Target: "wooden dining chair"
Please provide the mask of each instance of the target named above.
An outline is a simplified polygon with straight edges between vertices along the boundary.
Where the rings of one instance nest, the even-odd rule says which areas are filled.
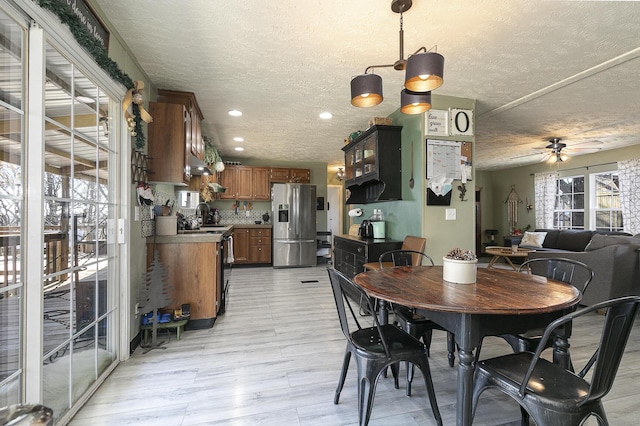
[[[531,416],[537,425],[581,425],[590,416],[595,417],[601,426],[608,424],[602,400],[611,389],[640,304],[640,296],[628,296],[599,303],[568,314],[554,321],[546,328],[534,353],[530,352],[520,352],[479,361],[476,366],[472,399],[472,409],[474,414],[479,402],[480,393],[489,388],[503,392],[520,404],[522,415],[522,425],[528,425]],[[565,369],[541,357],[542,352],[547,348],[555,330],[568,324],[580,317],[601,310],[608,310],[602,325],[598,340],[590,339],[593,353],[578,374]]]
[[[352,355],[356,358],[357,372],[359,425],[364,426],[368,424],[371,413],[378,379],[383,371],[389,367],[393,371],[396,389],[398,385],[397,376],[399,362],[408,362],[419,367],[422,371],[432,411],[438,425],[442,425],[442,418],[438,408],[428,360],[426,346],[417,339],[399,328],[391,324],[381,325],[376,315],[372,315],[374,324],[372,327],[362,327],[359,322],[359,315],[353,309],[344,289],[348,289],[348,293],[360,293],[364,295],[364,299],[369,301],[370,308],[373,312],[374,306],[363,290],[345,275],[333,268],[327,268],[342,330],[347,342],[345,353],[338,385],[334,398],[334,404],[338,404],[341,391],[344,384],[350,361]],[[358,330],[350,331],[350,324],[355,324]]]
[[[400,249],[404,251],[406,250],[410,250],[422,253],[424,253],[426,245],[426,238],[411,236],[406,236]],[[394,265],[391,259],[385,259],[382,264],[380,259],[376,262],[369,262],[364,264],[364,271],[373,270],[378,270],[384,267],[393,267]],[[413,266],[419,266],[422,258],[418,256],[413,256]]]

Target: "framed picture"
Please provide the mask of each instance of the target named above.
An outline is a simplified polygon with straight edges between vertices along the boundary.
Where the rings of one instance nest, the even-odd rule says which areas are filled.
[[[317,197],[316,200],[316,210],[324,210],[324,197]]]

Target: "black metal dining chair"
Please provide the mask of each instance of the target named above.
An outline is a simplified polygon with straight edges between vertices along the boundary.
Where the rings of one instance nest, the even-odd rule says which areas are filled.
[[[479,361],[476,366],[472,399],[474,414],[478,405],[481,393],[488,388],[496,389],[506,394],[519,403],[522,409],[522,425],[529,425],[529,417],[533,417],[537,425],[581,425],[588,417],[593,416],[597,419],[600,426],[608,424],[602,400],[611,389],[640,304],[640,296],[628,296],[599,303],[568,314],[554,321],[546,328],[534,353],[525,351]],[[607,310],[598,342],[593,342],[594,353],[578,374],[563,368],[541,357],[555,330],[568,324],[580,317],[603,309]]]
[[[359,425],[364,426],[368,424],[372,409],[377,382],[384,369],[390,367],[394,375],[396,388],[398,387],[397,376],[399,362],[409,362],[419,367],[423,374],[431,408],[438,425],[442,425],[442,419],[438,408],[430,371],[426,348],[424,344],[406,332],[391,324],[381,325],[376,316],[372,315],[374,323],[372,327],[363,328],[358,321],[359,317],[346,296],[344,289],[349,287],[350,293],[359,293],[366,296],[362,299],[369,301],[369,309],[373,312],[374,306],[363,290],[344,274],[332,268],[327,268],[339,317],[341,328],[347,340],[347,345],[338,385],[334,398],[334,403],[338,404],[341,391],[345,381],[351,356],[356,358],[358,382]],[[350,331],[349,320],[347,312],[351,314],[351,319],[358,328],[354,331]]]
[[[585,292],[594,275],[594,273],[590,267],[583,263],[572,259],[555,257],[553,258],[538,258],[529,260],[522,263],[517,271],[522,272],[526,272],[570,284],[577,288],[583,293]],[[531,352],[535,350],[541,339],[543,329],[534,329],[521,334],[514,334],[500,335],[512,348],[514,352],[529,351]],[[552,346],[553,342],[549,341],[548,347]]]
[[[405,331],[418,339],[422,339],[427,349],[427,355],[430,356],[430,349],[433,330],[446,330],[412,308],[400,305],[393,305],[392,310],[394,314],[394,324],[398,325]],[[383,253],[379,256],[379,265],[381,269],[398,266],[434,265],[432,258],[426,254],[420,251],[399,249],[390,251]],[[447,345],[449,366],[453,367],[455,359],[455,337],[453,333],[447,331]],[[414,369],[411,364],[407,364],[406,372],[407,374],[406,395],[411,397],[411,386],[414,373]]]

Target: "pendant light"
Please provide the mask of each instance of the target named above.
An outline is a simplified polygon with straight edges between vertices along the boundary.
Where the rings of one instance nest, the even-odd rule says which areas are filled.
[[[413,92],[406,89],[401,90],[401,106],[400,111],[405,114],[418,114],[426,112],[432,108],[431,99],[431,92],[421,93],[417,92]]]
[[[405,78],[405,89],[415,92],[425,92],[435,90],[443,84],[444,57],[438,53],[432,52],[425,52],[412,55],[408,58],[407,62]]]
[[[417,114],[431,109],[431,91],[441,86],[443,82],[444,57],[438,53],[428,52],[425,47],[421,47],[405,61],[404,56],[403,12],[409,10],[412,5],[412,0],[391,0],[391,6],[392,12],[400,14],[399,49],[399,59],[392,64],[367,66],[364,74],[354,77],[351,81],[351,104],[357,107],[371,107],[379,104],[383,101],[382,78],[373,72],[375,68],[392,67],[396,70],[406,70],[405,81],[405,89],[401,93],[401,112],[408,114]]]
[[[351,104],[357,107],[369,107],[377,105],[381,103],[383,99],[382,86],[382,79],[379,75],[373,74],[366,74],[366,70],[365,74],[354,77],[351,81]]]

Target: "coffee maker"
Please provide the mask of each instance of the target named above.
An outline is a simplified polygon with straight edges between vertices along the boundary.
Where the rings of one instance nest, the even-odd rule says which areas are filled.
[[[374,229],[371,221],[367,220],[363,220],[359,228],[358,235],[362,238],[374,238]]]

